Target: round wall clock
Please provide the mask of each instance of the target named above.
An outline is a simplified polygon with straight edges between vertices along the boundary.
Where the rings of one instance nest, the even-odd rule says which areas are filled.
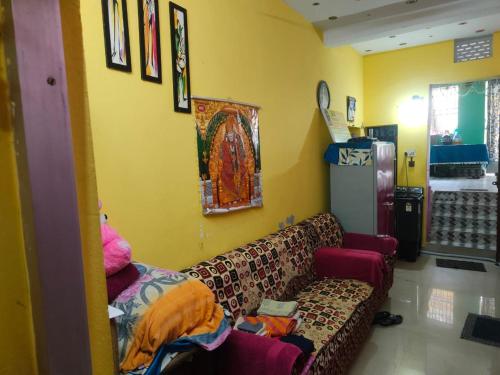
[[[318,85],[317,90],[317,100],[319,108],[324,108],[328,109],[330,106],[330,93],[328,85],[325,80],[321,80]]]

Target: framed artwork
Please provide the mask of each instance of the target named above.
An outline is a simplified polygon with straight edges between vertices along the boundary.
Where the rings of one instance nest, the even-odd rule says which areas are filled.
[[[159,19],[158,0],[138,0],[139,35],[140,42],[141,62],[141,76],[143,80],[159,83],[162,83],[161,57]]]
[[[258,108],[252,105],[225,101],[223,100],[195,98],[193,102],[196,122],[201,198],[203,214],[207,215],[224,213],[254,207],[262,207],[261,167],[259,133]]]
[[[126,0],[102,0],[103,21],[105,41],[106,67],[131,72],[131,63],[128,26],[127,7]]]
[[[183,8],[171,2],[169,3],[170,15],[171,54],[172,58],[173,88],[174,110],[178,112],[191,113],[190,73],[189,68],[188,28],[187,23],[187,11]]]
[[[347,121],[352,122],[354,122],[355,118],[356,104],[356,99],[353,97],[348,96],[347,99]]]

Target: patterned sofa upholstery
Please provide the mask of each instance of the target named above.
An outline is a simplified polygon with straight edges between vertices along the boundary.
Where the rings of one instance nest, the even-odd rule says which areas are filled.
[[[322,214],[280,231],[193,266],[183,272],[204,282],[214,293],[218,302],[236,319],[241,314],[247,314],[258,308],[263,298],[270,298],[278,300],[296,300],[303,319],[298,333],[314,341],[316,350],[310,370],[310,374],[341,374],[346,372],[361,345],[369,333],[374,314],[380,302],[380,297],[369,284],[361,281],[346,279],[317,279],[314,269],[314,253],[317,248],[323,246],[342,246],[343,234],[341,227],[334,217],[328,214]]]

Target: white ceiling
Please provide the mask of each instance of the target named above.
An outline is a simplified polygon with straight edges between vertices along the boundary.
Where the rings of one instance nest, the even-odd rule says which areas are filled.
[[[483,35],[500,30],[500,0],[360,0],[286,0],[284,1],[301,13],[317,27],[323,30],[324,42],[327,46],[351,45],[362,54],[369,54],[433,43],[452,39]],[[328,18],[332,16],[339,17],[334,20]],[[481,29],[485,30],[480,33],[475,32]],[[320,3],[314,7],[315,2]]]

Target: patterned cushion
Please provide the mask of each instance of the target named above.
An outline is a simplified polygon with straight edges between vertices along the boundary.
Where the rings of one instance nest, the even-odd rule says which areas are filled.
[[[368,299],[373,294],[373,287],[366,283],[357,280],[325,279],[313,282],[296,296],[296,300],[299,304],[298,310],[300,311],[303,318],[303,322],[300,326],[297,332],[314,341],[316,353],[321,352],[324,346],[328,344],[351,316],[356,309],[358,305]]]
[[[376,311],[378,311],[378,300],[373,292],[368,299],[360,303],[350,317],[338,331],[330,342],[323,346],[321,350],[317,352],[314,362],[309,372],[310,375],[318,375],[335,374],[337,375],[346,374],[351,364],[355,359],[359,351],[372,329],[372,322]]]
[[[239,281],[238,272],[233,262],[225,255],[221,255],[206,261],[202,262],[188,269],[181,271],[194,278],[201,280],[211,289],[215,296],[217,304],[219,303],[234,316],[239,316],[244,297],[243,296],[242,287]]]
[[[338,220],[333,214],[327,213],[321,213],[300,223],[301,226],[312,226],[316,236],[316,244],[315,249],[322,247],[343,247],[343,230]]]
[[[281,264],[283,271],[283,280],[285,285],[285,289],[279,299],[287,300],[293,297],[300,291],[311,283],[315,279],[314,260],[314,243],[309,230],[302,226],[294,225],[279,231],[276,235],[283,240],[285,251],[281,253]]]
[[[311,282],[314,278],[313,265],[313,255],[311,238],[303,226],[291,226],[281,231],[237,248],[234,250],[182,271],[206,283],[216,296],[217,301],[232,314],[234,320],[241,314],[247,314],[259,307],[262,299],[267,298],[278,300],[289,299]]]
[[[225,255],[235,264],[244,295],[240,312],[244,315],[259,307],[263,298],[278,299],[282,295],[285,288],[284,277],[284,271],[282,267],[281,256],[285,248],[282,238],[272,235],[237,248]],[[233,314],[236,319],[239,314]]]

